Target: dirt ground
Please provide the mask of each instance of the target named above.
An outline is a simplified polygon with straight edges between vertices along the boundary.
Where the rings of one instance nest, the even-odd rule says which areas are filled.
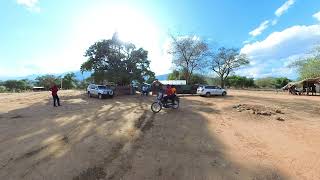
[[[254,180],[293,179],[301,180],[308,179],[320,179],[320,97],[302,96],[292,96],[284,93],[244,91],[229,91],[229,96],[208,98],[193,96],[181,97],[181,105],[179,110],[166,109],[157,114],[153,114],[150,110],[150,105],[155,97],[125,96],[102,100],[89,98],[79,91],[61,91],[60,96],[63,107],[53,108],[51,98],[48,92],[12,94],[0,94],[0,179],[7,180],[15,179],[90,180],[100,179],[117,180],[121,179],[126,180],[209,180],[250,179]]]

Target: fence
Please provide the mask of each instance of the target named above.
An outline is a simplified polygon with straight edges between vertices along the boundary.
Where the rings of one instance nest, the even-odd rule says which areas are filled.
[[[117,86],[115,89],[115,95],[117,96],[126,95],[130,95],[134,94],[135,90],[131,87],[133,86]]]

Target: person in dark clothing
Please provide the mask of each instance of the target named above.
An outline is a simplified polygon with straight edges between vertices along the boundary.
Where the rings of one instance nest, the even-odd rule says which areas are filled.
[[[61,106],[60,103],[60,101],[57,93],[59,89],[58,88],[55,84],[52,84],[52,88],[51,86],[50,90],[52,93],[53,101],[53,105],[54,107]],[[57,101],[57,106],[56,104]]]
[[[313,83],[311,87],[312,95],[316,95],[316,85],[314,84]]]

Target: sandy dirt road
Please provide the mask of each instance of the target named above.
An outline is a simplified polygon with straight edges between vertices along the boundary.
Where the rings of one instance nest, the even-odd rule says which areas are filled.
[[[206,98],[193,96],[181,97],[181,107],[177,110],[164,110],[157,114],[153,114],[150,110],[150,105],[154,97],[126,96],[102,100],[89,98],[78,91],[61,91],[62,107],[52,108],[51,99],[48,92],[12,94],[0,94],[0,179],[87,179],[110,179],[141,180],[145,179],[166,180],[249,179],[258,180],[267,179],[320,179],[320,97],[292,96],[282,93],[266,92],[230,91],[228,97],[218,97]]]

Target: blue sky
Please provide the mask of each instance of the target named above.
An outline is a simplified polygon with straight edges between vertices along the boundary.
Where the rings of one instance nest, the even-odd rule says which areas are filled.
[[[60,73],[68,71],[79,70],[80,65],[86,60],[83,56],[86,49],[97,40],[110,38],[114,31],[119,31],[121,39],[131,41],[149,51],[149,57],[152,62],[151,67],[157,74],[168,73],[171,69],[171,56],[166,53],[170,42],[167,32],[174,32],[182,35],[189,34],[194,34],[217,46],[235,47],[241,49],[241,53],[246,53],[252,60],[250,66],[237,71],[238,74],[257,78],[271,76],[286,76],[296,78],[296,70],[287,68],[288,64],[299,57],[303,57],[314,46],[320,43],[320,0],[314,0],[214,0],[177,0],[173,1],[165,0],[141,0],[137,1],[109,0],[1,0],[0,5],[0,77],[6,77],[23,76],[33,74]]]

